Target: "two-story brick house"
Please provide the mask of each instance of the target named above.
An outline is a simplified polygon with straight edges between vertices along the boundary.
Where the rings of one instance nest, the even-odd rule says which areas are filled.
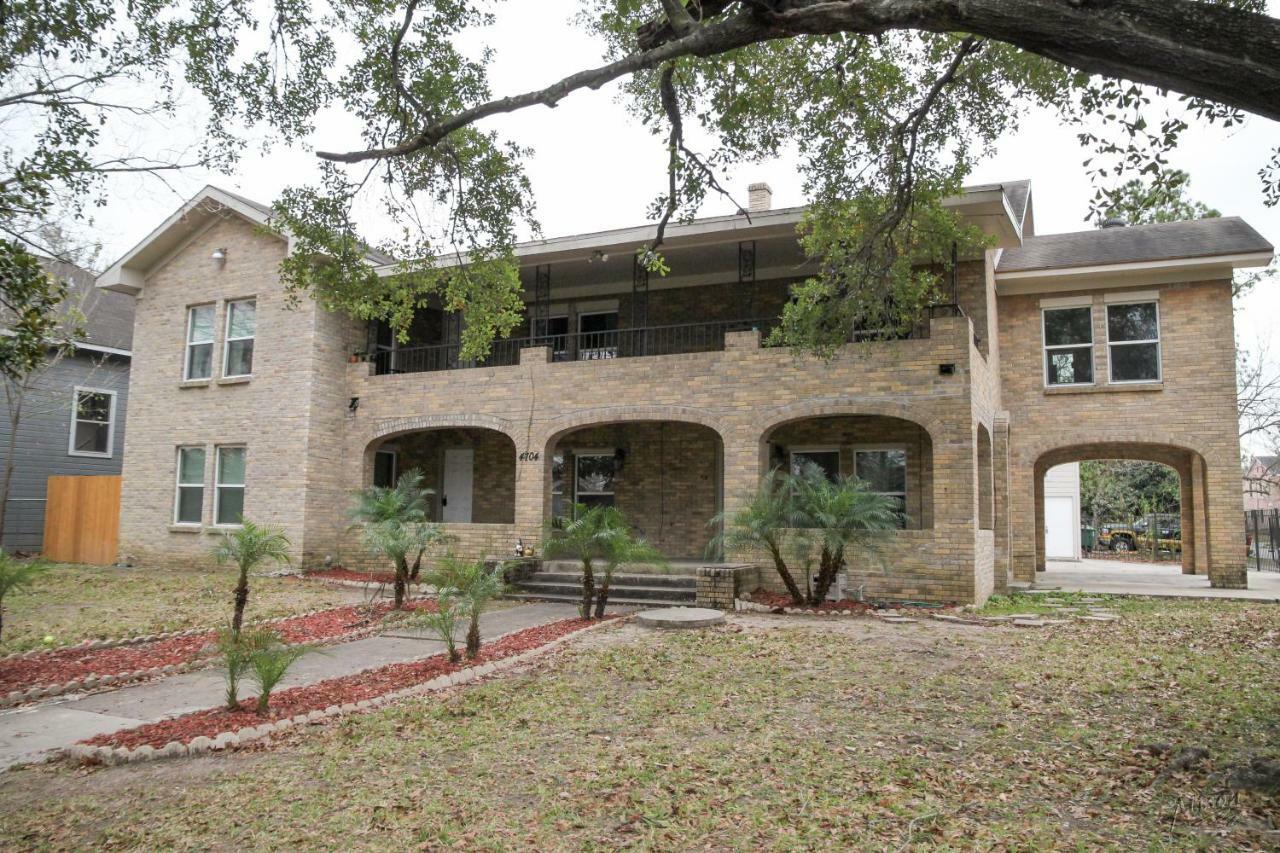
[[[995,243],[981,258],[961,259],[938,304],[905,339],[854,339],[827,362],[763,343],[794,283],[811,271],[794,235],[802,209],[769,209],[767,187],[753,186],[751,213],[703,219],[669,228],[665,251],[673,274],[651,278],[634,264],[634,250],[652,234],[648,226],[536,241],[518,247],[529,313],[526,323],[479,364],[458,357],[459,318],[428,308],[415,319],[410,344],[396,343],[385,329],[286,301],[276,273],[290,241],[267,231],[269,209],[219,189],[206,188],[99,278],[99,285],[135,294],[138,300],[121,526],[122,556],[141,562],[205,559],[209,533],[244,516],[285,526],[302,565],[366,563],[346,517],[353,490],[416,466],[437,491],[432,510],[468,555],[509,554],[517,541],[537,543],[544,521],[570,501],[615,504],[661,551],[674,558],[703,558],[716,513],[737,507],[768,468],[809,459],[833,473],[862,476],[903,505],[903,525],[873,560],[853,559],[848,578],[870,596],[976,602],[1044,567],[1043,478],[1049,466],[1105,456],[1170,463],[1183,478],[1184,571],[1205,574],[1216,587],[1245,585],[1230,281],[1233,269],[1268,263],[1273,247],[1237,218],[1036,236],[1027,181],[970,188],[951,202],[957,213],[982,227]],[[371,256],[381,274],[394,275],[395,265]]]

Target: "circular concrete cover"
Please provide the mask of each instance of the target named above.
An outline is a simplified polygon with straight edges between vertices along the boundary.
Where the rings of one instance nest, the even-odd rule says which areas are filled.
[[[666,628],[701,628],[725,623],[724,612],[714,609],[687,607],[670,607],[643,611],[636,616],[638,623],[647,627]]]

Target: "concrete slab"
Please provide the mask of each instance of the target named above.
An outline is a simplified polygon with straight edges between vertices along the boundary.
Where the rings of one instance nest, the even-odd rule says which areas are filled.
[[[22,708],[0,713],[0,769],[19,763],[37,760],[46,752],[88,737],[140,725],[144,720],[93,713],[57,706],[44,706],[35,708]]]
[[[645,610],[637,614],[636,619],[640,625],[656,628],[687,629],[708,627],[724,623],[725,615],[722,611],[705,608],[680,607]]]
[[[1048,562],[1044,572],[1037,573],[1033,592],[1051,591],[1180,598],[1206,598],[1280,602],[1280,572],[1247,572],[1248,588],[1243,590],[1217,589],[1211,587],[1206,575],[1183,575],[1178,564],[1154,563],[1133,563],[1103,560],[1083,560],[1078,562]]]

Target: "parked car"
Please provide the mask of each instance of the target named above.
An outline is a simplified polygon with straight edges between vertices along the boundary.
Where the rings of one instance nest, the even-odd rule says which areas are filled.
[[[1181,517],[1166,513],[1142,518],[1131,524],[1112,524],[1104,525],[1099,532],[1098,546],[1117,552],[1130,552],[1138,549],[1151,547],[1152,542],[1151,525],[1155,523],[1155,549],[1177,553],[1181,551]]]

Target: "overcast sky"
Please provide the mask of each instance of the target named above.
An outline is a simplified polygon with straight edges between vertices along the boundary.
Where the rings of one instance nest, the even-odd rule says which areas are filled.
[[[665,151],[660,141],[630,119],[616,100],[616,89],[575,93],[554,110],[535,108],[490,124],[536,150],[528,166],[544,236],[553,236],[640,223],[664,180]],[[1080,148],[1073,133],[1048,114],[1027,121],[974,175],[972,183],[1031,178],[1037,233],[1073,231],[1090,227],[1083,221],[1092,190],[1081,163],[1089,154]],[[1192,174],[1192,195],[1225,214],[1242,216],[1272,242],[1280,246],[1280,208],[1264,208],[1257,171],[1280,140],[1280,124],[1252,117],[1242,128],[1191,130],[1171,161]],[[573,0],[554,0],[564,14],[547,14],[554,1],[501,4],[498,24],[488,32],[486,41],[498,51],[490,76],[495,96],[540,86],[600,61],[600,46],[569,21],[579,5]],[[173,181],[174,190],[187,197],[209,182],[268,203],[287,185],[306,182],[314,175],[315,161],[308,148],[274,150],[266,156],[247,156],[234,175],[188,174]],[[140,239],[177,205],[176,196],[151,182],[120,183],[108,207],[96,216],[95,229],[105,245],[104,262],[109,263]],[[1280,284],[1279,280],[1245,297],[1236,316],[1240,344],[1252,349],[1270,337],[1280,315]],[[744,198],[747,184],[762,179],[772,186],[775,207],[804,203],[794,165],[784,160],[749,167],[727,176],[729,185]],[[313,141],[316,148],[345,149],[361,147],[356,126],[347,116],[330,114],[319,125]],[[188,120],[159,130],[179,138],[199,123],[194,111]],[[702,215],[733,212],[728,202],[711,198]],[[377,222],[361,223],[376,238]],[[1272,349],[1280,355],[1280,339]]]

